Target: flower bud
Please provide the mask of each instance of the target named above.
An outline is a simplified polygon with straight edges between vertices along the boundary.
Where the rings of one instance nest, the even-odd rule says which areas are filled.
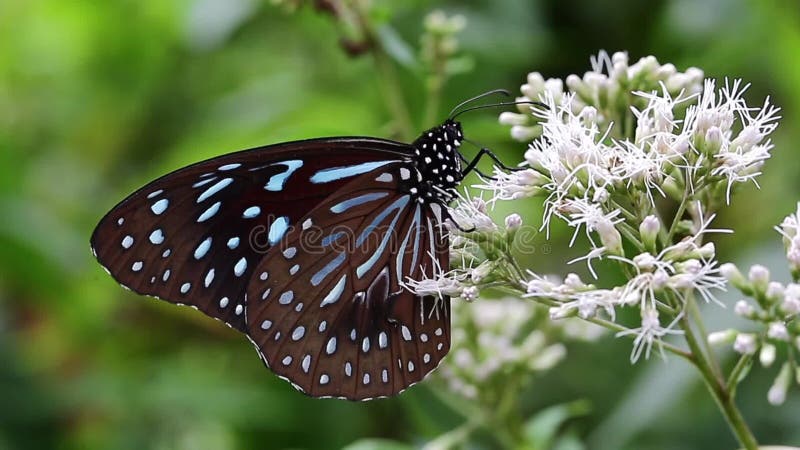
[[[595,203],[603,203],[608,200],[610,196],[609,192],[604,188],[600,188],[596,189],[591,200]]]
[[[642,253],[633,257],[633,261],[637,268],[641,270],[649,272],[653,270],[657,261],[655,257],[649,253]]]
[[[511,138],[519,142],[528,142],[533,140],[541,135],[542,129],[540,125],[533,126],[513,125],[510,131]]]
[[[755,311],[753,307],[745,300],[740,300],[735,304],[734,312],[738,315],[745,318],[751,319],[754,317]]]
[[[716,254],[715,251],[715,244],[712,242],[708,242],[701,247],[698,251],[700,257],[708,260],[714,258]]]
[[[749,271],[748,277],[750,281],[757,290],[761,292],[765,292],[768,283],[770,278],[770,273],[768,269],[761,265],[757,264],[752,266]]]
[[[505,226],[508,231],[515,231],[521,227],[522,223],[522,219],[520,215],[516,213],[512,213],[505,218]]]
[[[656,241],[661,227],[660,220],[654,215],[650,215],[645,217],[640,225],[639,229],[643,243],[648,250],[655,253],[656,247]]]
[[[476,286],[469,286],[464,288],[461,294],[461,298],[468,302],[474,301],[478,297],[479,291]]]
[[[614,226],[614,224],[609,220],[600,220],[596,225],[596,230],[600,237],[601,242],[608,253],[621,256],[624,255],[621,236]]]
[[[720,149],[721,143],[723,138],[721,130],[716,126],[711,126],[707,131],[705,135],[705,153],[711,155],[718,153]]]
[[[787,362],[783,364],[783,365],[772,386],[769,390],[767,396],[769,403],[775,406],[778,406],[784,403],[789,386],[791,382],[791,365]]]
[[[766,291],[766,295],[769,300],[774,302],[784,297],[784,288],[781,283],[772,281],[768,283]]]
[[[713,332],[708,334],[707,340],[710,345],[714,345],[729,344],[733,342],[737,335],[737,331],[733,329],[724,330]]]
[[[776,348],[773,344],[765,343],[762,347],[759,353],[759,359],[762,366],[766,368],[770,367],[773,363],[775,359],[776,355]]]
[[[739,333],[736,337],[733,346],[733,350],[741,354],[754,354],[758,348],[756,336],[754,334],[746,333]]]
[[[528,116],[522,114],[510,112],[506,111],[501,113],[499,117],[499,123],[505,125],[526,125],[528,122]]]
[[[719,270],[721,275],[727,280],[734,286],[742,291],[747,292],[751,290],[751,287],[749,283],[744,277],[739,270],[734,264],[730,263],[725,263],[720,266]]]
[[[580,279],[579,275],[573,273],[569,273],[564,280],[564,285],[574,290],[585,288],[586,284]]]
[[[562,319],[573,316],[574,312],[568,309],[560,307],[551,307],[549,310],[549,316],[551,320],[555,320]]]
[[[782,341],[789,341],[790,336],[788,330],[783,322],[773,322],[769,324],[767,335],[769,338]]]

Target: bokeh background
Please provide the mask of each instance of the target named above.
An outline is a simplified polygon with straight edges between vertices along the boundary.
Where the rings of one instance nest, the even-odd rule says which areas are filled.
[[[367,135],[400,138],[382,76],[370,51],[353,58],[339,43],[348,32],[313,7],[294,8],[255,0],[72,0],[0,1],[0,448],[139,449],[340,448],[364,438],[391,439],[417,447],[468,420],[442,400],[446,385],[435,377],[396,398],[363,403],[308,399],[264,369],[248,341],[199,312],[136,296],[120,288],[91,257],[88,245],[89,234],[102,215],[129,192],[157,176],[184,165],[233,150],[282,141],[326,135]],[[426,74],[415,68],[425,16],[434,9],[465,16],[468,26],[458,35],[462,65],[442,88],[442,111],[476,93],[500,87],[516,91],[530,70],[558,78],[589,70],[589,57],[599,50],[628,50],[632,62],[649,53],[682,69],[697,65],[713,78],[736,77],[753,83],[747,98],[758,105],[767,94],[784,109],[773,158],[767,163],[760,188],[742,188],[733,205],[723,211],[718,225],[736,229],[736,235],[716,240],[721,261],[766,262],[785,282],[779,237],[771,228],[800,201],[800,125],[800,7],[795,0],[659,0],[580,0],[385,1],[374,0],[375,22],[388,42],[406,43],[413,59],[404,59],[402,51],[390,52],[390,63],[416,129],[425,129]],[[629,342],[607,338],[595,343],[569,345],[567,359],[551,370],[534,378],[518,394],[523,418],[549,406],[579,400],[590,406],[585,413],[560,425],[585,447],[595,449],[730,449],[736,445],[698,377],[676,359],[628,363]],[[765,393],[775,373],[756,368],[738,393],[743,412],[762,442],[800,445],[800,399],[796,387],[783,407],[768,406]],[[465,131],[512,162],[520,160],[525,147],[509,139],[494,110],[464,116]],[[550,243],[554,253],[530,258],[528,263],[538,271],[566,273],[566,237],[557,232]],[[470,442],[469,448],[498,448],[486,429]],[[716,309],[710,327],[730,319],[731,311]],[[534,223],[535,215],[523,204],[506,206],[498,215],[518,207]],[[406,448],[364,441],[352,448]]]

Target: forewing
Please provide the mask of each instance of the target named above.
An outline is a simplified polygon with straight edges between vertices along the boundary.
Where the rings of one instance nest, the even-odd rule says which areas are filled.
[[[404,163],[394,163],[361,176],[326,199],[299,221],[296,228],[288,232],[280,251],[270,252],[258,265],[248,289],[247,319],[251,337],[265,363],[275,372],[309,395],[340,397],[357,400],[393,395],[420,380],[435,367],[449,350],[449,299],[421,298],[403,288],[401,281],[431,277],[448,264],[448,245],[441,231],[439,207],[417,202],[411,195],[398,190],[398,183],[412,172]]]
[[[244,317],[246,287],[255,267],[290,227],[327,197],[359,174],[400,159],[407,148],[401,144],[366,138],[342,138],[294,142],[229,154],[180,169],[150,183],[117,205],[100,221],[91,238],[92,249],[98,260],[120,284],[138,293],[154,296],[174,303],[190,305],[243,332],[247,331]]]

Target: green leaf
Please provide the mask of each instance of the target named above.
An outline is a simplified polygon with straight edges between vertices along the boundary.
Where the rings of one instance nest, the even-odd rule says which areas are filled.
[[[552,447],[552,450],[586,450],[586,446],[574,432],[572,432],[564,436],[559,437]]]
[[[552,406],[541,411],[526,422],[524,426],[525,434],[532,447],[536,449],[543,449],[550,448],[555,441],[559,429],[567,420],[587,414],[591,408],[590,403],[585,400],[579,400],[573,402]]]
[[[460,57],[452,58],[447,61],[445,70],[448,75],[452,76],[469,72],[473,70],[475,66],[475,62],[473,58],[468,56],[464,56]]]
[[[412,450],[413,447],[403,443],[386,439],[360,439],[344,447],[343,450]]]
[[[392,59],[402,66],[414,72],[419,67],[413,51],[410,45],[391,27],[387,25],[377,28],[377,34],[381,46]]]

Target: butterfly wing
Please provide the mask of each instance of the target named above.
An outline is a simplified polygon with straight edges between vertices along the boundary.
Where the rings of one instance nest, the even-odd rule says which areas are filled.
[[[103,267],[122,285],[138,293],[157,297],[173,303],[189,305],[246,333],[244,314],[246,289],[253,270],[293,223],[305,215],[329,195],[352,180],[357,175],[400,159],[409,151],[407,145],[372,138],[335,138],[292,142],[229,154],[180,169],[150,183],[131,195],[116,206],[100,221],[91,238],[91,249]]]
[[[298,226],[288,232],[280,248],[267,254],[256,268],[247,291],[247,320],[250,336],[264,361],[274,372],[290,381],[300,390],[314,397],[329,396],[359,400],[392,395],[419,381],[434,368],[449,350],[449,298],[418,297],[401,286],[402,280],[434,276],[435,271],[448,265],[448,242],[441,229],[441,211],[438,205],[421,203],[399,187],[414,171],[403,162],[389,164],[360,176],[324,200],[298,222]]]

